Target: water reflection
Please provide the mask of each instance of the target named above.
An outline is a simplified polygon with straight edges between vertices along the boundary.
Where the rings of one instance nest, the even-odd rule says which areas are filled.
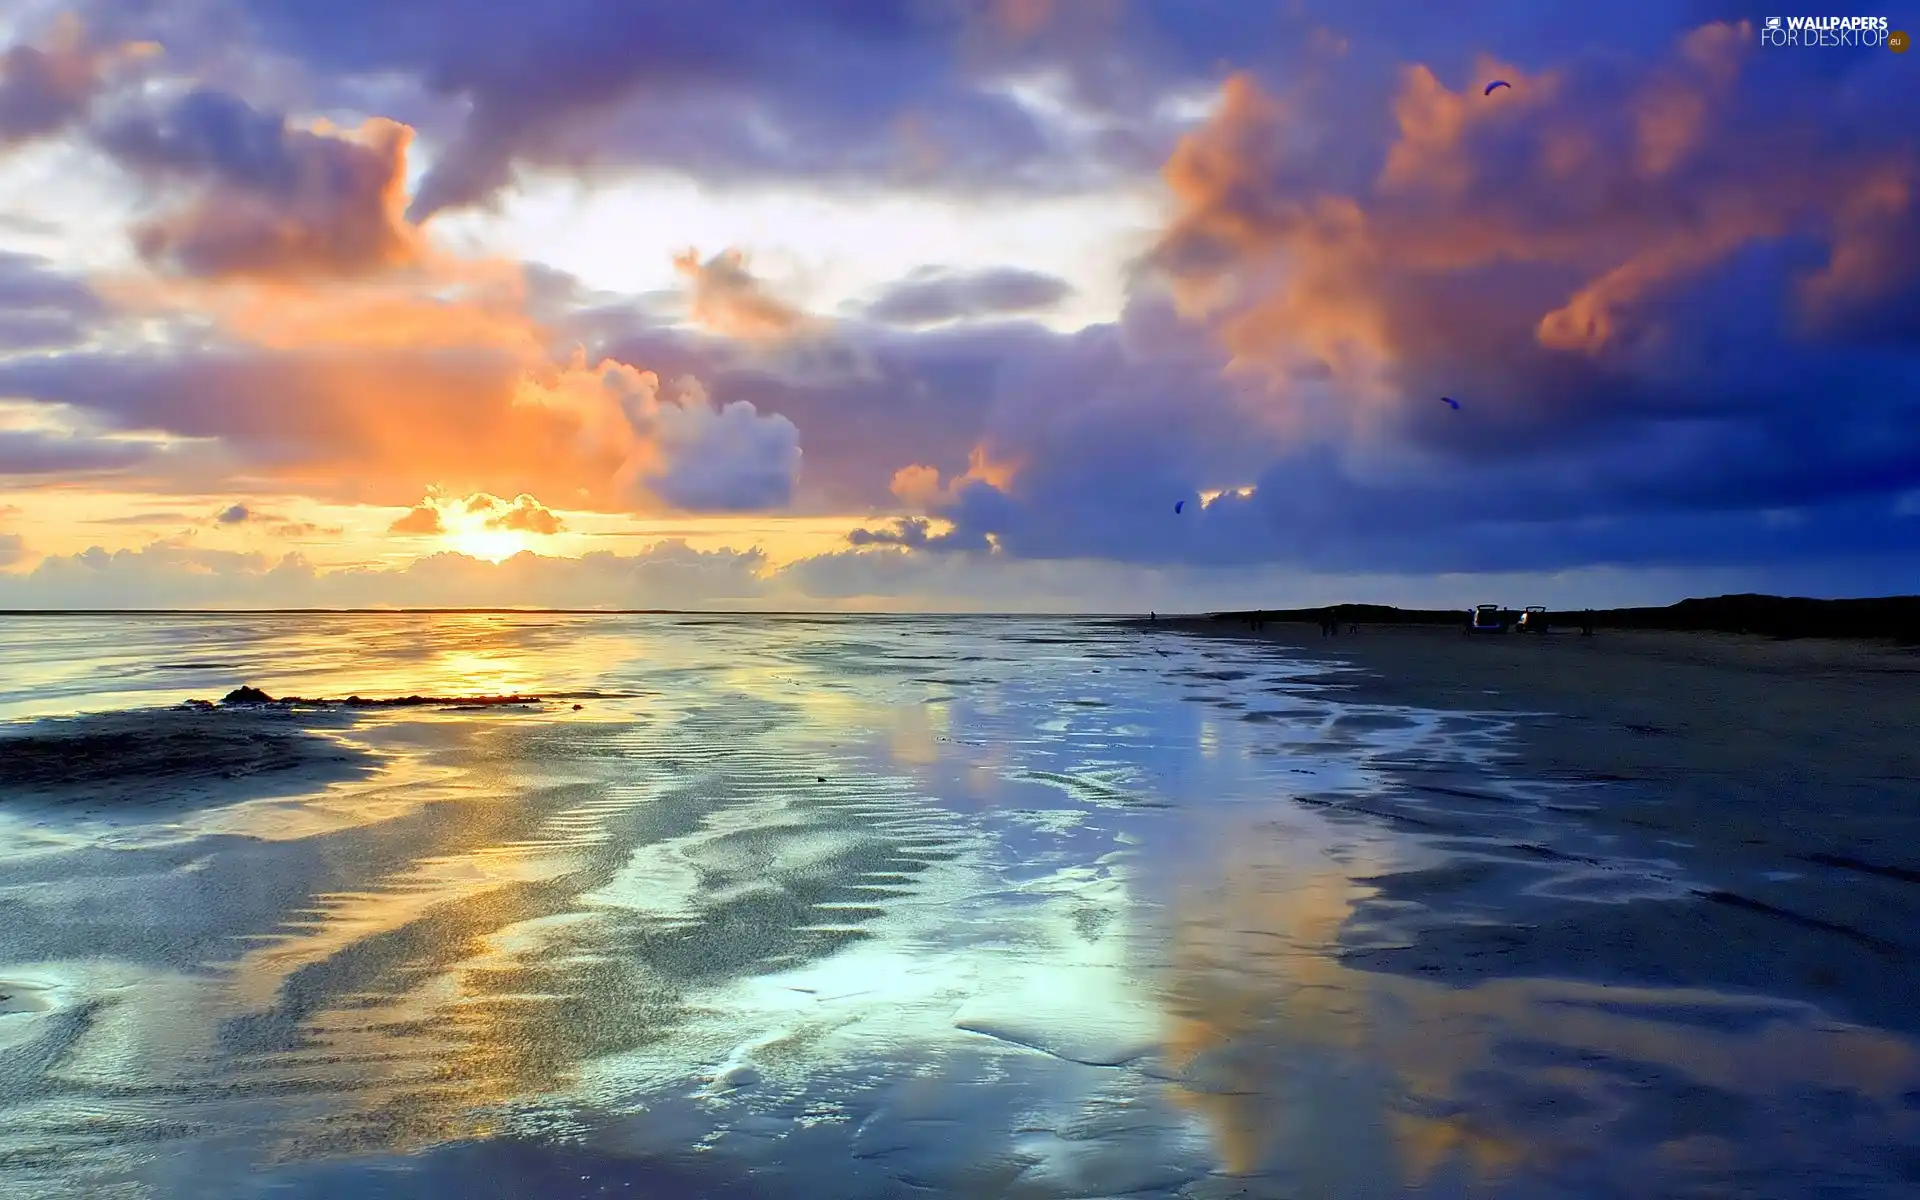
[[[34,857],[0,858],[0,995],[0,1050],[0,1184],[40,1195],[101,1195],[129,1180],[153,1196],[220,1194],[265,1163],[291,1188],[319,1155],[408,1153],[467,1139],[593,1137],[602,1152],[723,1156],[769,1178],[821,1173],[845,1194],[1391,1196],[1415,1189],[1552,1194],[1852,1164],[1865,1189],[1885,1186],[1919,1136],[1912,1044],[1779,999],[1518,979],[1479,984],[1359,969],[1351,952],[1398,944],[1437,920],[1517,929],[1534,898],[1410,888],[1476,847],[1549,839],[1519,791],[1455,790],[1445,824],[1389,820],[1387,760],[1484,775],[1495,727],[1475,718],[1343,708],[1301,688],[1294,664],[1241,661],[1230,644],[1193,644],[1142,657],[1134,634],[1097,623],[392,615],[300,618],[54,621],[0,643],[5,718],[220,693],[243,678],[281,693],[590,692],[531,712],[367,712],[327,718],[325,734],[377,760],[379,771],[287,800],[235,779],[220,805],[116,812],[114,833],[63,823]],[[409,1161],[424,1195],[472,1173],[437,1155]]]
[[[1835,1023],[1810,1006],[1753,996],[1516,978],[1467,987],[1349,968],[1341,962],[1343,934],[1374,888],[1355,881],[1396,869],[1373,845],[1306,815],[1232,828],[1200,880],[1176,881],[1167,924],[1166,1049],[1176,1102],[1205,1117],[1226,1170],[1238,1174],[1284,1173],[1319,1195],[1394,1195],[1445,1179],[1490,1193],[1518,1177],[1616,1187],[1637,1178],[1699,1181],[1880,1160],[1920,1132],[1911,1101],[1920,1082],[1920,1058],[1909,1040],[1886,1032]]]

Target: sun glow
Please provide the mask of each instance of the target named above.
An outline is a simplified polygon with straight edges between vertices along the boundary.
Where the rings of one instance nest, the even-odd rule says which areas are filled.
[[[499,563],[530,547],[528,536],[520,531],[486,527],[485,523],[476,523],[472,528],[449,530],[442,538],[448,548],[474,558]]]

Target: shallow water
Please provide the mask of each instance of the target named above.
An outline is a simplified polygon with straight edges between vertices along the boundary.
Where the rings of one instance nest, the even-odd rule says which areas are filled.
[[[1070,620],[399,615],[21,618],[0,630],[0,719],[21,733],[68,714],[154,708],[250,682],[279,695],[570,693],[530,709],[334,711],[272,719],[325,741],[353,770],[136,780],[107,803],[12,796],[0,825],[0,1194],[55,1197],[664,1196],[836,1197],[1909,1195],[1920,1182],[1920,1058],[1906,1033],[1862,1022],[1870,997],[1841,1013],[1748,987],[1693,986],[1726,972],[1644,971],[1670,926],[1636,917],[1605,947],[1563,938],[1561,960],[1490,970],[1502,938],[1568,906],[1696,921],[1701,863],[1584,826],[1565,788],[1501,776],[1508,727],[1494,716],[1341,705],[1272,651]],[[1758,957],[1780,948],[1734,945],[1707,925],[1714,954]]]

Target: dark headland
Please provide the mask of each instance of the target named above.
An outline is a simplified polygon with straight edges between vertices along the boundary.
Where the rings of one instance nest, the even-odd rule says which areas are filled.
[[[1548,627],[1575,628],[1591,623],[1592,628],[1748,634],[1787,639],[1798,638],[1886,639],[1904,644],[1920,644],[1920,595],[1851,599],[1819,599],[1752,594],[1686,599],[1668,606],[1548,611]],[[1343,604],[1307,609],[1251,610],[1208,614],[1207,619],[1225,622],[1337,622],[1364,625],[1463,625],[1466,619],[1463,609],[1409,609],[1367,604]]]

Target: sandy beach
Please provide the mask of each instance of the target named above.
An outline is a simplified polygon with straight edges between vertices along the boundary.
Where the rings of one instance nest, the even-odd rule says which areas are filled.
[[[1203,621],[1160,622],[1161,628],[1270,643],[1295,656],[1360,668],[1319,681],[1349,700],[1511,714],[1523,736],[1511,759],[1514,769],[1543,777],[1683,789],[1656,812],[1635,804],[1605,806],[1614,820],[1653,822],[1653,827],[1710,836],[1712,829],[1760,844],[1819,842],[1877,853],[1885,865],[1920,874],[1920,794],[1920,649],[1824,640],[1777,641],[1734,635],[1628,631],[1469,638],[1447,628],[1385,627],[1321,638],[1313,627],[1277,624],[1258,632],[1220,630]],[[1720,825],[1743,809],[1754,819],[1733,831]]]
[[[1319,682],[1347,701],[1496,713],[1511,724],[1502,772],[1568,787],[1558,806],[1615,846],[1644,843],[1692,874],[1713,904],[1542,909],[1525,937],[1503,935],[1497,946],[1461,944],[1473,934],[1457,929],[1415,947],[1371,956],[1380,965],[1454,976],[1535,971],[1625,973],[1653,983],[1771,984],[1877,1021],[1920,1027],[1906,992],[1874,989],[1916,982],[1900,960],[1920,953],[1920,716],[1920,650],[1870,642],[1645,631],[1468,637],[1446,626],[1363,627],[1327,638],[1313,625],[1271,623],[1257,632],[1207,619],[1164,619],[1143,629],[1229,639],[1329,665]],[[1421,796],[1422,765],[1408,762],[1406,797]],[[1791,962],[1754,955],[1754,947],[1787,949]],[[1441,882],[1399,880],[1390,893]],[[1736,957],[1713,943],[1718,937],[1743,948]]]

